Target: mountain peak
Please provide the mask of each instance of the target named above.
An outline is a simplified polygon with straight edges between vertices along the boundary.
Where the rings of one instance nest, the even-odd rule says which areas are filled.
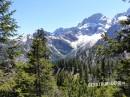
[[[55,35],[60,35],[64,32],[64,28],[61,27],[57,29],[52,33]]]
[[[96,13],[91,16],[87,18],[89,19],[93,19],[93,18],[98,20],[99,19],[104,16],[102,13]]]
[[[97,14],[93,14],[93,15],[89,17],[84,19],[81,23],[78,24],[78,26],[81,26],[87,23],[99,23],[101,21],[102,17],[106,17],[104,15],[100,13],[95,13]]]

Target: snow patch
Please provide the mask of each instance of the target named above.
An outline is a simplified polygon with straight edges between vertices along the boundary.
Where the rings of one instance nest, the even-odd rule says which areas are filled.
[[[79,27],[79,29],[87,28],[88,26],[88,24],[84,24],[83,26]]]
[[[101,39],[101,33],[97,33],[99,34],[94,34],[90,36],[88,35],[81,35],[77,36],[78,40],[71,43],[71,46],[75,49],[76,49],[80,46],[90,43],[91,43],[91,47],[92,46],[100,39]]]
[[[119,21],[123,20],[127,20],[129,18],[126,16],[122,16],[118,18]]]
[[[112,26],[107,24],[106,24],[105,27],[105,29],[108,29]]]

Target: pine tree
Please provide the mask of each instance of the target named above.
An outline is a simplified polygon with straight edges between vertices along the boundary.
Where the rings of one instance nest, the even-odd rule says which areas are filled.
[[[10,8],[11,4],[12,4],[11,0],[0,0],[0,74],[1,72],[0,81],[0,96],[3,97],[9,97],[13,96],[14,97],[12,88],[15,84],[15,81],[13,79],[15,76],[15,58],[17,54],[16,55],[17,51],[17,44],[15,39],[13,39],[17,34],[15,33],[17,28],[18,27],[14,18],[12,18],[12,16],[15,11],[16,10],[11,11]]]
[[[120,32],[118,33],[117,37],[113,39],[109,38],[107,37],[109,36],[106,36],[102,37],[106,40],[104,41],[107,41],[107,46],[104,46],[103,48],[104,50],[102,51],[104,55],[108,55],[107,56],[109,55],[111,58],[116,57],[118,58],[114,61],[119,61],[114,63],[116,64],[114,64],[116,67],[114,71],[116,71],[116,76],[118,77],[115,79],[126,83],[126,86],[122,86],[120,87],[120,91],[116,93],[120,95],[115,96],[118,97],[122,97],[122,95],[126,95],[128,97],[130,96],[130,91],[129,93],[130,86],[129,88],[130,82],[130,65],[129,67],[130,61],[130,29],[129,24],[130,26],[130,19],[128,15],[128,18],[125,20],[121,20],[120,23],[122,24],[122,28]]]
[[[121,48],[124,49],[121,51],[124,51],[119,53],[122,53],[124,56],[120,61],[119,65],[117,67],[118,80],[120,80],[126,83],[126,86],[122,86],[121,89],[121,90],[123,93],[124,94],[129,97],[130,95],[130,91],[129,93],[130,87],[130,65],[129,67],[130,61],[130,26],[129,28],[130,22],[130,18],[128,15],[127,20],[124,20],[120,21],[122,25],[122,29],[119,33],[118,37],[117,38],[118,42],[121,44]]]
[[[34,83],[36,96],[39,97],[45,96],[50,97],[54,97],[54,95],[56,91],[57,90],[55,81],[52,70],[52,65],[49,61],[49,52],[47,48],[46,42],[45,31],[44,33],[43,29],[39,29],[38,31],[37,29],[37,32],[34,36],[32,44],[31,50],[28,55],[29,55],[29,59],[30,69],[29,67],[28,72],[35,75],[35,79],[36,79]]]
[[[2,67],[0,68],[5,68],[6,72],[7,70],[8,72],[9,68],[13,67],[15,63],[14,64],[14,60],[16,55],[15,49],[16,50],[17,45],[16,44],[16,40],[14,39],[10,39],[16,36],[17,34],[15,32],[17,27],[18,27],[15,21],[16,20],[12,18],[12,16],[15,11],[10,11],[10,9],[9,9],[11,5],[12,2],[9,0],[1,0],[0,3],[0,57],[1,57],[0,59],[0,63]]]

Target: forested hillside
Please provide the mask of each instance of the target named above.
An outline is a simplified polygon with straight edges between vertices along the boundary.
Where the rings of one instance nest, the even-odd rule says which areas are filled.
[[[114,37],[110,37],[106,31],[101,36],[101,42],[97,44],[91,48],[83,49],[85,50],[79,49],[76,55],[71,58],[71,52],[68,57],[64,57],[59,60],[52,61],[51,56],[54,52],[50,51],[47,40],[47,32],[42,29],[37,29],[30,42],[28,51],[26,51],[26,61],[20,59],[21,55],[25,54],[23,45],[21,45],[21,36],[16,33],[19,26],[18,26],[16,21],[13,17],[15,10],[12,11],[10,7],[12,4],[11,0],[1,0],[0,3],[0,97],[130,97],[130,15],[127,16],[123,19],[119,21],[121,28],[117,31],[117,35]]]

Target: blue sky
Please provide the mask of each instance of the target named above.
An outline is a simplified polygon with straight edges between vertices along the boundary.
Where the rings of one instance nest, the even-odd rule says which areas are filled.
[[[14,18],[17,20],[18,24],[21,27],[18,29],[18,33],[22,34],[22,33],[26,34],[35,32],[36,29],[40,28],[44,28],[44,30],[52,32],[57,28],[60,27],[71,27],[76,25],[80,22],[85,18],[95,13],[99,13],[99,12],[111,18],[117,13],[126,11],[130,6],[130,4],[129,3],[125,3],[120,0],[14,0],[14,2],[12,6],[13,9],[16,9],[16,13],[14,14]]]

